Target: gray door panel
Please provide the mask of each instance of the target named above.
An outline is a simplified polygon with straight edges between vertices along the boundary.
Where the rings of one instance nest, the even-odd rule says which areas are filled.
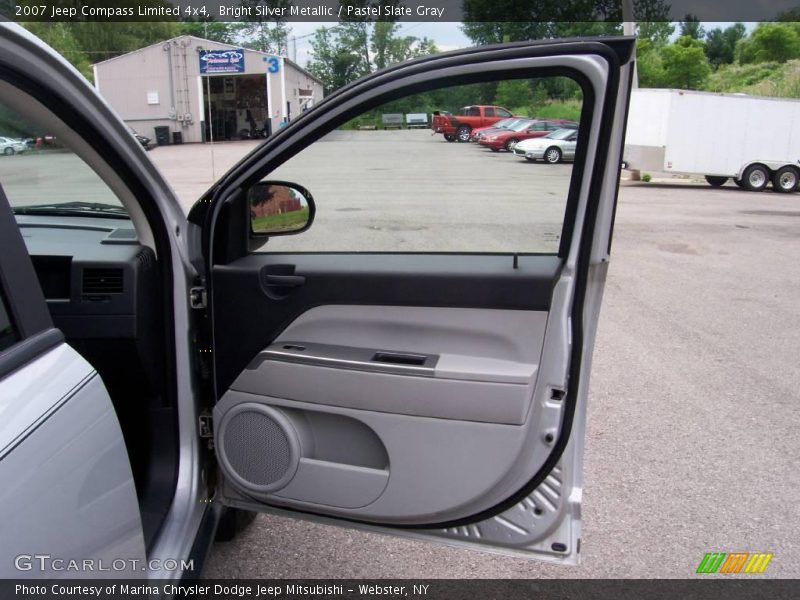
[[[513,491],[497,484],[516,463],[530,427],[539,426],[529,415],[547,319],[547,313],[497,310],[358,306],[320,306],[300,316],[240,375],[215,409],[218,436],[217,445],[223,456],[223,468],[242,492],[283,504],[305,507],[310,503],[327,512],[378,521],[411,524],[456,519],[485,509]],[[292,409],[283,412],[290,437],[296,432],[299,448],[295,478],[286,480],[287,489],[262,494],[245,478],[237,476],[237,469],[250,472],[259,458],[243,452],[247,456],[224,460],[231,437],[225,421],[230,410],[251,403]],[[333,439],[335,445],[354,446],[357,436],[352,428],[342,428],[342,420],[323,420],[318,413],[340,415],[365,426],[358,434],[374,438],[375,444],[362,443],[363,453],[354,451],[347,462],[328,460],[317,452],[316,440],[321,436]],[[382,353],[389,355],[429,356],[437,359],[427,374],[372,371],[370,358]],[[338,365],[335,352],[343,347],[324,344],[334,340],[349,343],[350,355],[363,355],[363,361],[352,361],[347,353]],[[321,344],[324,349],[335,348],[317,364],[306,355]],[[372,461],[375,445],[385,449],[384,464]],[[541,465],[548,452],[543,444],[537,459]],[[342,498],[337,504],[325,499],[333,496]],[[308,418],[315,419],[314,427],[307,426]],[[360,470],[371,464],[373,472]]]
[[[324,513],[379,522],[405,524],[421,524],[465,516],[487,506],[486,500],[477,507],[478,501],[485,498],[490,502],[499,479],[513,462],[524,440],[524,431],[521,427],[445,419],[435,419],[334,407],[326,407],[278,398],[230,391],[215,408],[218,452],[233,465],[223,469],[233,482],[238,482],[239,498],[252,497],[282,505],[317,509]],[[259,492],[253,484],[266,466],[260,464],[267,458],[254,452],[256,444],[247,444],[251,452],[233,456],[226,438],[233,434],[221,420],[228,411],[243,404],[250,408],[243,418],[256,419],[251,404],[259,404],[274,407],[289,418],[289,434],[299,438],[300,454],[295,476],[307,477],[302,461],[307,453],[329,464],[317,465],[319,472],[327,472],[326,482],[339,494],[350,493],[349,505],[363,505],[358,508],[344,510],[342,506],[326,505],[322,502],[330,492],[318,483],[307,496],[294,502],[281,499],[288,494],[283,488],[273,494]],[[304,431],[306,418],[322,421],[318,413],[331,414],[349,418],[366,425],[368,433],[378,437],[389,459],[383,469],[376,468],[373,479],[388,476],[388,484],[378,498],[368,496],[373,482],[364,481],[365,491],[349,489],[351,478],[343,476],[347,467],[360,467],[354,463],[370,461],[372,454],[353,456],[349,464],[326,459],[325,453],[315,452],[314,441],[315,431]],[[336,436],[340,431],[335,424],[320,435]],[[343,430],[337,443],[344,445],[352,442]]]

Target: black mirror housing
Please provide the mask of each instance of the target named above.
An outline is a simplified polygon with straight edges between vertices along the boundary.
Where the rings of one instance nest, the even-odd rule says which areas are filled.
[[[299,234],[309,229],[313,222],[315,214],[315,204],[312,196],[308,190],[296,184],[282,181],[262,181],[252,186],[247,192],[247,209],[249,213],[248,219],[251,237],[267,237]]]

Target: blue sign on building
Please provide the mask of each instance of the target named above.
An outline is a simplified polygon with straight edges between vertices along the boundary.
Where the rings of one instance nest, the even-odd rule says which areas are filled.
[[[204,50],[200,52],[199,57],[201,74],[231,73],[243,73],[245,70],[245,56],[244,49],[238,49],[216,50]]]
[[[278,73],[280,69],[280,59],[277,57],[271,56],[273,57],[262,57],[262,60],[267,63],[267,71],[270,73]]]

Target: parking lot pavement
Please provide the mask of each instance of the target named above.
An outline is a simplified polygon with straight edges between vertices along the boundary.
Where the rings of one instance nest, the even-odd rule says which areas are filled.
[[[314,226],[304,235],[273,238],[268,247],[275,251],[466,251],[551,252],[558,246],[572,165],[535,165],[505,153],[495,153],[473,144],[449,144],[425,130],[405,131],[335,131],[270,173],[269,179],[295,182],[310,190],[316,200],[317,210]],[[210,184],[210,149],[199,145],[158,147],[149,154],[173,184],[186,211]],[[239,142],[214,145],[214,165],[232,165],[244,151],[251,149],[254,142]]]
[[[229,169],[244,156],[264,141],[255,140],[244,140],[209,144],[187,144],[156,147],[149,151],[148,155],[165,176],[175,191],[184,209],[187,213],[192,205]]]
[[[597,339],[590,391],[583,516],[582,564],[578,567],[546,566],[536,562],[261,515],[237,541],[215,544],[203,575],[210,577],[614,577],[691,577],[706,551],[762,551],[775,553],[764,577],[800,577],[797,507],[800,478],[796,464],[800,449],[800,277],[800,194],[745,193],[732,186],[719,189],[690,185],[624,184],[621,189],[611,263]],[[454,156],[481,151],[475,148],[441,143]],[[487,161],[515,160],[499,154]],[[161,168],[172,179],[171,168]]]

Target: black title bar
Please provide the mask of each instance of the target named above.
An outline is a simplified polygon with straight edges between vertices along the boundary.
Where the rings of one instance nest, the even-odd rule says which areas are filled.
[[[673,0],[516,0],[176,0],[27,0],[13,3],[0,1],[0,13],[13,21],[152,21],[197,21],[314,22],[365,21],[450,22],[499,22],[680,21],[691,15],[702,22],[800,20],[800,0]]]
[[[331,598],[350,600],[373,598],[425,600],[588,600],[747,600],[758,598],[781,600],[796,597],[798,580],[764,580],[741,576],[727,579],[663,580],[231,580],[161,581],[100,579],[96,580],[0,580],[0,599],[68,600],[95,598],[106,600],[151,600],[162,596],[190,600],[207,600]]]

